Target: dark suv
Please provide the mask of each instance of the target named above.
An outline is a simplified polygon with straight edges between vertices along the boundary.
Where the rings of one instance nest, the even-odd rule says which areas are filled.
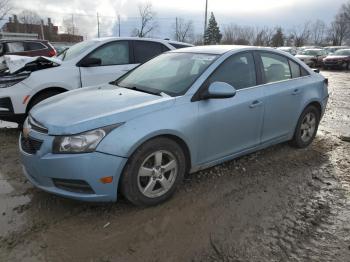
[[[43,56],[52,57],[56,55],[57,53],[53,46],[47,41],[43,40],[1,40],[0,43],[0,56],[7,55],[33,56]]]

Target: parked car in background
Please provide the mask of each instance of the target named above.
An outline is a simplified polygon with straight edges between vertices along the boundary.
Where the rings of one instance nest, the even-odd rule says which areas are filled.
[[[328,46],[324,48],[327,52],[329,54],[331,54],[337,51],[337,50],[344,49],[350,49],[350,47],[348,46]]]
[[[314,72],[290,54],[270,48],[234,46],[207,46],[187,48],[168,52],[153,59],[111,83],[65,93],[49,99],[34,107],[25,123],[20,139],[20,150],[24,173],[30,182],[41,189],[58,195],[85,201],[116,201],[119,189],[128,200],[137,205],[154,205],[166,200],[173,194],[187,172],[194,172],[281,142],[289,141],[298,148],[305,148],[314,140],[320,120],[324,113],[328,98],[327,81],[323,76]]]
[[[296,56],[298,58],[309,66],[311,67],[315,67],[322,66],[323,64],[323,59],[327,56],[327,52],[323,49],[306,49],[304,50],[299,52]]]
[[[303,47],[299,47],[299,51],[303,51],[307,49],[323,49],[323,47],[319,46],[301,46]]]
[[[19,123],[23,122],[27,114],[32,107],[46,98],[71,90],[82,87],[103,84],[114,80],[139,65],[164,52],[171,50],[176,49],[175,44],[185,46],[189,44],[163,40],[140,38],[133,38],[103,38],[86,41],[76,44],[57,57],[62,61],[59,63],[38,60],[25,66],[14,74],[5,75],[0,78],[0,119]]]
[[[48,41],[44,40],[0,40],[0,56],[7,55],[12,55],[29,56],[33,57],[34,56],[44,56],[51,57],[56,56],[57,53],[55,49]]]
[[[325,58],[323,60],[323,67],[326,69],[331,68],[346,69],[348,70],[349,69],[350,61],[350,49],[340,49],[331,54],[330,54]]]
[[[297,54],[297,48],[293,47],[278,47],[277,50],[283,51],[289,53],[294,56]]]

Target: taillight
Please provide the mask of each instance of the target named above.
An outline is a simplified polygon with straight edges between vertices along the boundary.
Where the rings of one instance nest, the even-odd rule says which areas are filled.
[[[58,55],[57,54],[56,50],[54,49],[53,49],[49,51],[48,56],[51,57]]]

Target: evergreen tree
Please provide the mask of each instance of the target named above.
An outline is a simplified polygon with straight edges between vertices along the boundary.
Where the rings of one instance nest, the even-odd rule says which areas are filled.
[[[215,18],[215,17],[212,11],[211,13],[211,17],[210,17],[208,26],[205,32],[204,39],[204,44],[206,45],[210,45],[219,44],[221,40],[222,36],[222,35],[220,32],[220,30]]]
[[[271,40],[271,44],[273,47],[277,47],[284,46],[284,40],[285,38],[281,27],[277,27],[279,28],[276,28],[276,31]]]

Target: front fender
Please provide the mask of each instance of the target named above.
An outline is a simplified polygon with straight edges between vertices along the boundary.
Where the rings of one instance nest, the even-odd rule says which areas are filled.
[[[180,105],[176,105],[161,111],[153,112],[136,118],[126,122],[106,136],[98,146],[97,151],[122,157],[130,157],[137,148],[147,141],[157,136],[168,135],[174,136],[182,140],[187,146],[189,150],[192,163],[192,165],[196,158],[196,129],[195,131],[197,112],[196,107],[197,109],[196,103],[188,103]]]

